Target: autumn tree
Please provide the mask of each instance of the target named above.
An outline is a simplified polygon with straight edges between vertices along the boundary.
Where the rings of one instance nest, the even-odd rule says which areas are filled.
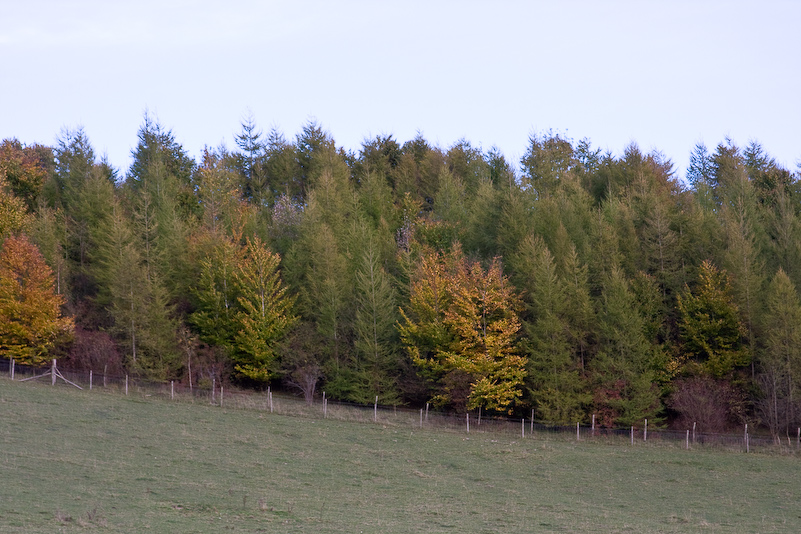
[[[16,139],[5,139],[0,144],[0,175],[14,195],[25,203],[29,211],[33,211],[37,205],[44,183],[48,180],[54,161],[52,149],[38,145],[25,146]]]
[[[422,369],[437,378],[440,391],[438,402],[451,404],[462,399],[467,410],[482,407],[501,411],[508,410],[521,395],[526,359],[518,353],[517,342],[520,328],[518,298],[507,278],[503,276],[499,260],[495,259],[485,271],[478,262],[469,262],[462,253],[459,245],[444,259],[436,253],[424,258],[413,283],[409,313],[403,312],[401,335],[413,360]],[[457,398],[460,387],[466,390],[464,399]]]
[[[58,344],[67,341],[73,332],[73,318],[61,317],[62,296],[55,293],[53,273],[36,247],[24,236],[12,236],[5,239],[0,254],[0,351],[22,363],[33,365],[41,365],[47,361],[50,351]]]
[[[30,223],[31,218],[27,211],[25,204],[23,200],[14,195],[4,175],[0,172],[0,239],[19,232],[23,231]]]

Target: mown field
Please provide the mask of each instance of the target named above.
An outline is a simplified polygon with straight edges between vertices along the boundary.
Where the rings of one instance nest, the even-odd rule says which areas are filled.
[[[0,533],[115,532],[425,533],[460,532],[801,532],[801,459],[797,456],[753,454],[659,446],[602,440],[577,442],[558,437],[517,439],[492,433],[441,431],[304,417],[292,417],[103,392],[0,378]]]

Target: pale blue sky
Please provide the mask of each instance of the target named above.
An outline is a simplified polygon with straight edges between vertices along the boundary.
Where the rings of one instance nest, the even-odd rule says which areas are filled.
[[[560,2],[474,1],[202,1],[150,0],[137,2],[29,0],[0,6],[0,138],[15,137],[26,143],[53,144],[61,128],[83,126],[98,154],[106,153],[114,166],[126,170],[146,108],[196,157],[204,145],[232,147],[242,119],[250,111],[264,132],[275,126],[292,140],[309,118],[316,119],[344,148],[358,150],[364,137],[391,134],[401,143],[414,137],[418,130],[432,143],[446,148],[462,137],[486,150],[495,145],[516,165],[526,148],[530,133],[553,130],[577,140],[588,137],[596,147],[618,154],[633,140],[646,152],[656,148],[672,159],[682,177],[692,148],[700,140],[712,149],[728,135],[741,147],[756,138],[782,164],[796,171],[801,154],[801,1],[564,1]]]

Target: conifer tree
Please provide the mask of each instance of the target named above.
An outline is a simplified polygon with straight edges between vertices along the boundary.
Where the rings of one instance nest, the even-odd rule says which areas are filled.
[[[287,290],[280,279],[278,269],[281,257],[266,248],[258,238],[248,239],[239,264],[234,273],[234,278],[238,291],[239,310],[235,317],[237,332],[234,339],[236,349],[233,353],[233,361],[236,371],[254,381],[266,383],[277,371],[277,344],[286,334],[298,319],[293,313],[294,300],[287,295]]]
[[[773,278],[768,287],[764,345],[760,358],[760,381],[765,396],[760,403],[763,415],[775,439],[778,439],[780,432],[788,437],[801,418],[801,302],[795,287],[786,274],[780,269]]]
[[[739,315],[739,310],[734,301],[728,274],[720,270],[709,261],[705,261],[701,266],[697,282],[691,291],[688,287],[678,298],[678,306],[680,313],[680,332],[683,343],[683,352],[705,371],[717,378],[728,376],[733,370],[748,364],[750,360],[748,351],[743,348],[743,337],[747,334]]]
[[[511,261],[519,279],[518,286],[524,288],[524,299],[529,309],[529,319],[523,322],[526,334],[522,346],[528,355],[528,368],[527,385],[539,419],[555,423],[569,423],[584,419],[585,409],[590,400],[580,362],[576,358],[578,351],[571,336],[569,289],[568,283],[557,274],[557,265],[542,238],[529,237]]]

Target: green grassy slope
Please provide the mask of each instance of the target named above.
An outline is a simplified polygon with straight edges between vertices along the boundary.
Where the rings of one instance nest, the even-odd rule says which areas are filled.
[[[793,456],[774,456],[594,442],[510,438],[491,434],[409,430],[373,424],[281,416],[259,412],[130,397],[34,382],[18,383],[0,377],[0,533],[103,532],[285,532],[290,533],[593,532],[801,532],[801,487],[798,483],[799,459]]]

